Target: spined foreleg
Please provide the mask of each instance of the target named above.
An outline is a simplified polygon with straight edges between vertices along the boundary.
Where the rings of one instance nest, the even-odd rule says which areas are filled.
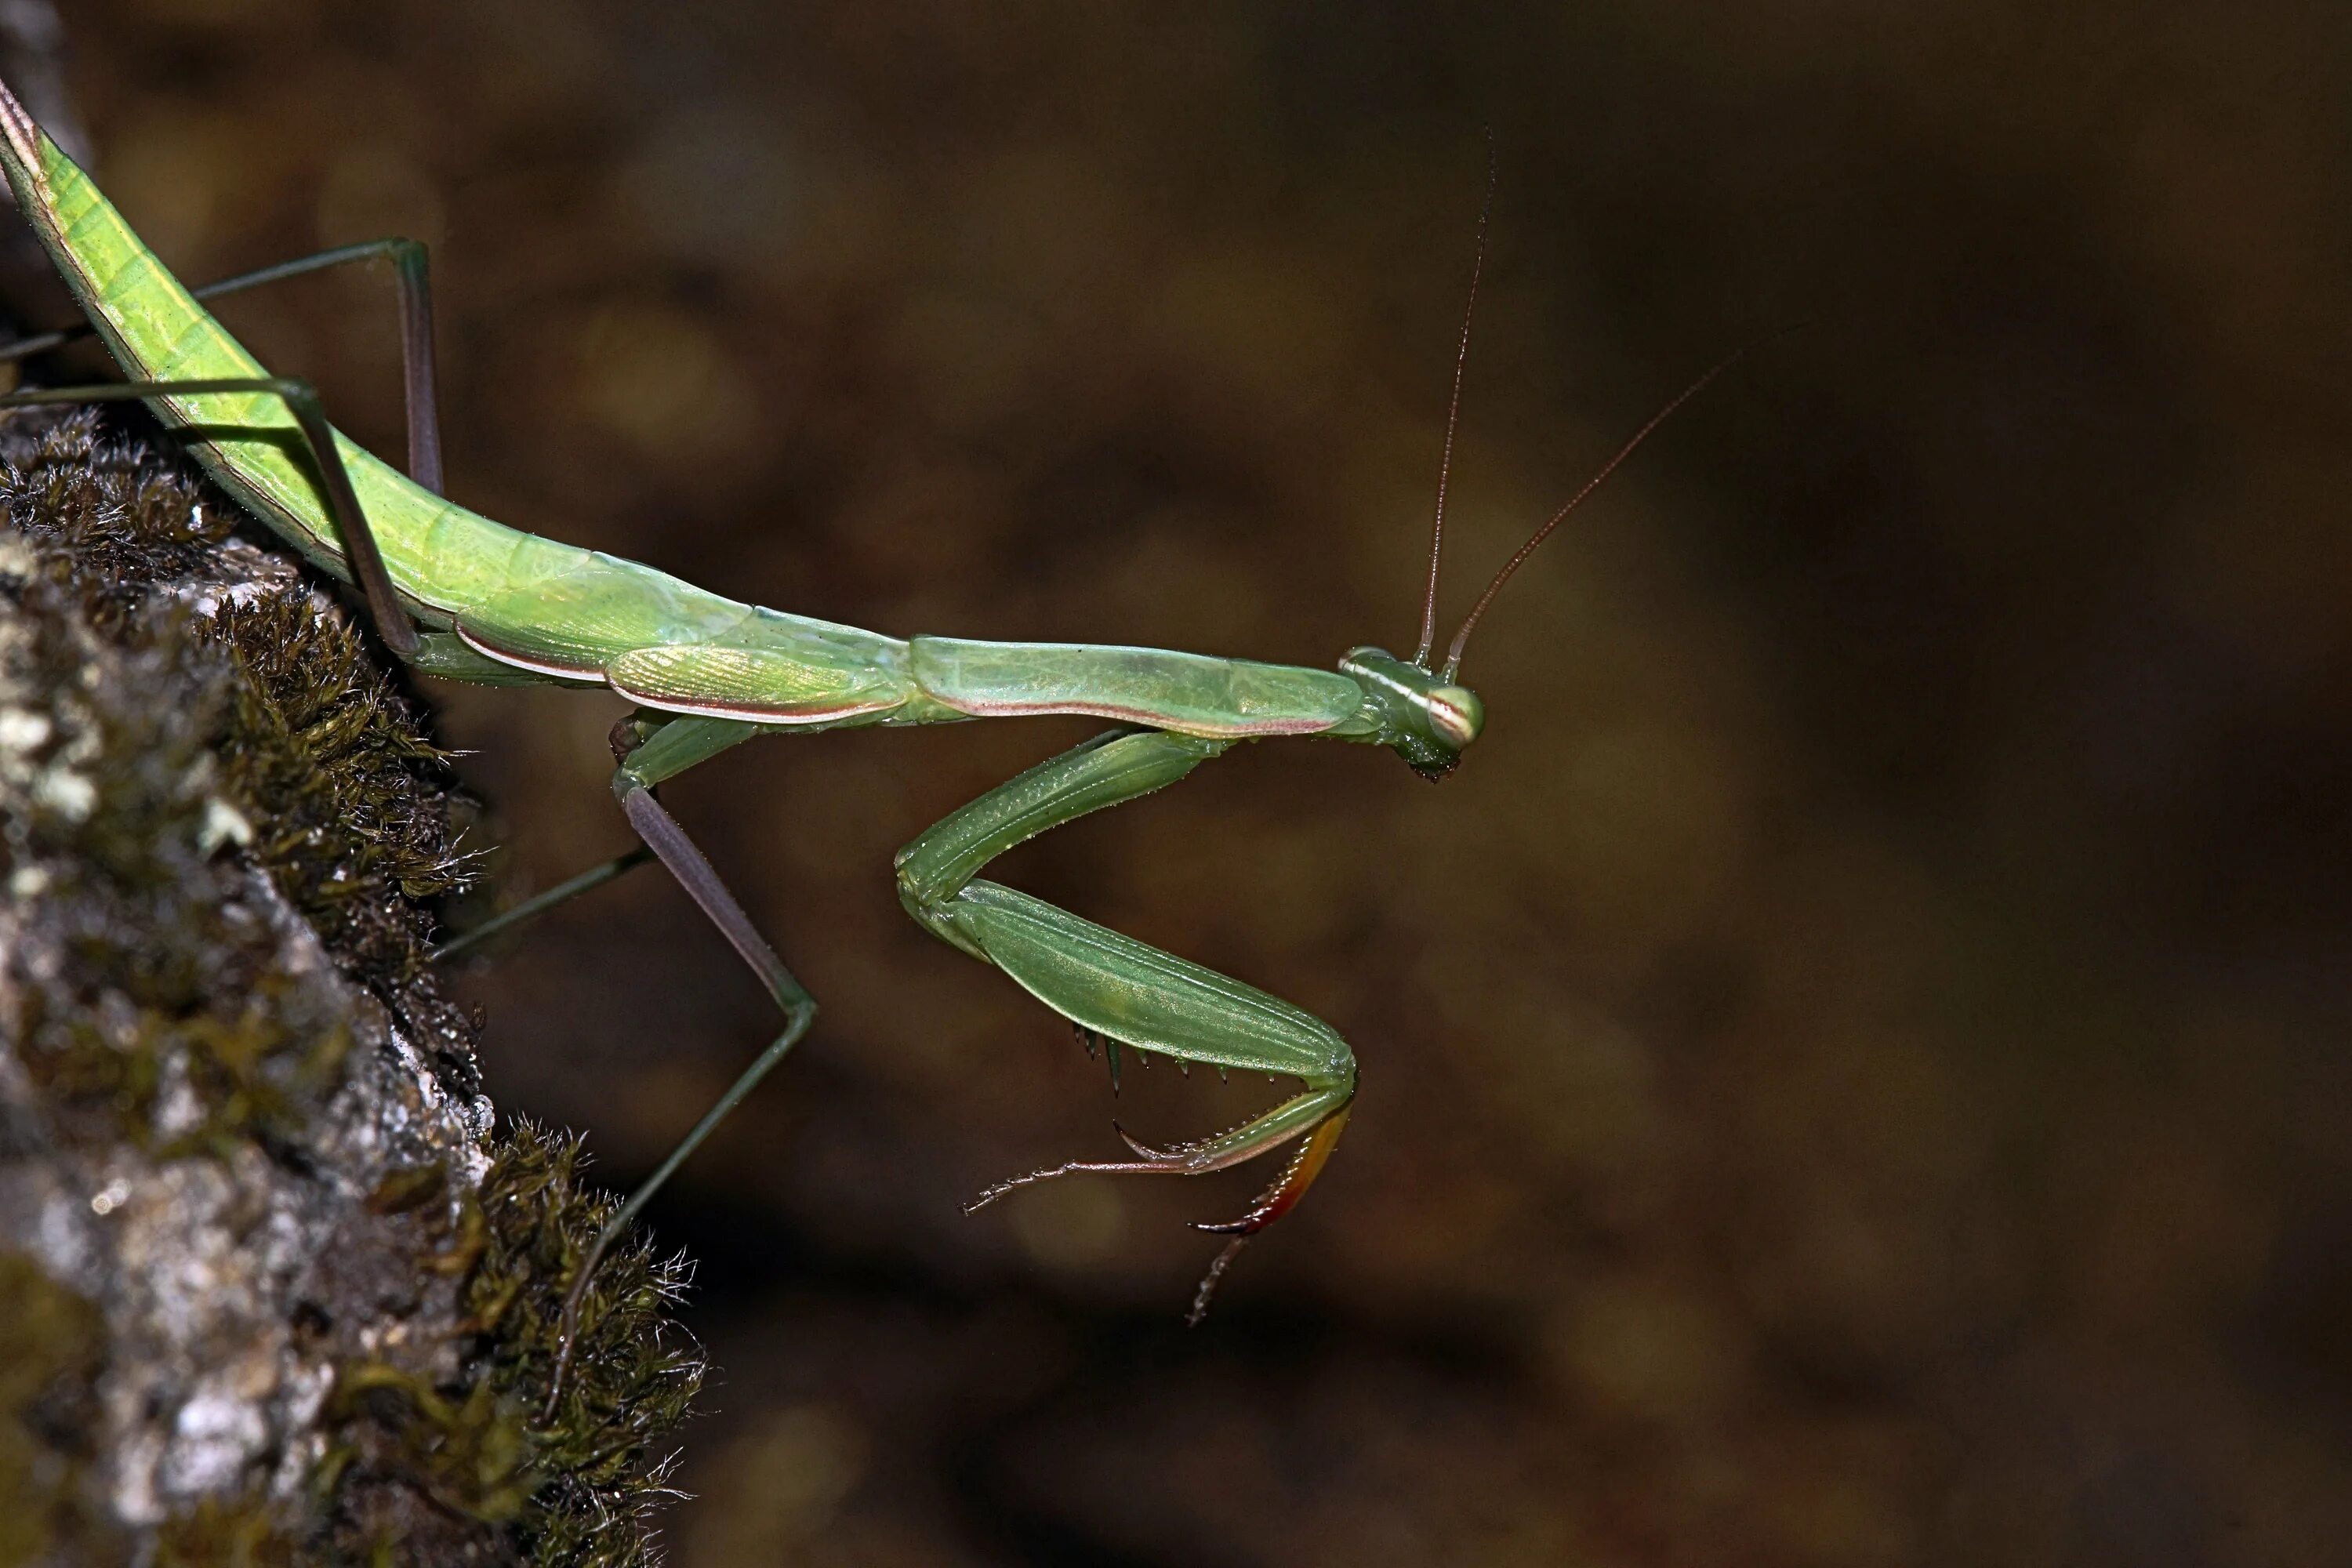
[[[1268,994],[1000,884],[976,879],[976,872],[997,855],[1056,826],[1173,783],[1230,743],[1146,730],[1100,738],[1041,764],[950,816],[899,852],[898,868],[902,902],[915,919],[952,945],[999,968],[1082,1031],[1172,1059],[1296,1078],[1302,1088],[1293,1098],[1225,1133],[1160,1150],[1129,1142],[1129,1160],[1070,1162],[998,1184],[970,1205],[977,1209],[1021,1185],[1076,1173],[1202,1174],[1239,1164],[1301,1136],[1307,1140],[1276,1184],[1239,1221],[1201,1227],[1234,1237],[1203,1281],[1191,1317],[1196,1322],[1233,1255],[1248,1237],[1293,1206],[1322,1169],[1345,1121],[1357,1080],[1353,1055],[1330,1026]]]

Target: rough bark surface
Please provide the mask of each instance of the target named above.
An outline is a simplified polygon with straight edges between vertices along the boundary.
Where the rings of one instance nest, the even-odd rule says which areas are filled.
[[[572,1145],[522,1126],[499,1143],[474,1066],[475,1026],[436,991],[426,961],[430,904],[467,880],[459,796],[415,713],[331,604],[288,562],[231,534],[232,513],[166,447],[112,437],[93,416],[15,421],[0,432],[0,1562],[644,1562],[652,1552],[647,1510],[663,1494],[662,1436],[684,1413],[702,1368],[664,1317],[682,1272],[635,1247],[603,1276],[584,1314],[578,1372],[544,1418],[562,1289],[605,1203],[573,1188]]]

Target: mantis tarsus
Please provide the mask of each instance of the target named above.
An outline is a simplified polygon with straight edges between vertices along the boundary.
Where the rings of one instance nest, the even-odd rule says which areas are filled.
[[[1437,663],[1433,658],[1445,491],[1471,316],[1465,308],[1448,418],[1420,643],[1410,659],[1362,646],[1326,670],[1136,647],[891,637],[728,600],[646,566],[510,529],[443,500],[425,250],[408,240],[350,247],[215,285],[208,295],[368,257],[394,260],[401,286],[411,461],[404,476],[333,431],[307,383],[270,375],[151,254],[104,197],[0,85],[0,154],[16,197],[129,382],[13,393],[0,405],[139,399],[178,429],[219,486],[324,571],[359,588],[384,645],[425,674],[473,682],[608,687],[637,706],[615,731],[614,795],[646,847],[532,902],[531,910],[651,855],[663,862],[757,975],[786,1019],[782,1030],[623,1206],[576,1269],[569,1312],[610,1243],[711,1130],[809,1029],[817,1007],[655,793],[661,783],[756,734],[1054,713],[1106,717],[1120,727],[1039,764],[950,815],[898,851],[895,870],[904,908],[943,942],[1001,969],[1117,1060],[1120,1047],[1297,1079],[1295,1095],[1226,1132],[1161,1149],[1128,1140],[1128,1159],[1071,1162],[998,1184],[968,1205],[974,1209],[1024,1184],[1079,1172],[1205,1174],[1299,1141],[1279,1179],[1236,1221],[1200,1227],[1229,1237],[1193,1300],[1195,1321],[1238,1248],[1297,1202],[1323,1168],[1347,1121],[1358,1076],[1352,1052],[1329,1025],[1267,994],[977,875],[1004,850],[1079,816],[1156,791],[1244,740],[1313,735],[1387,746],[1432,781],[1445,775],[1483,728],[1481,701],[1456,679],[1466,639],[1503,584],[1583,498],[1667,416],[1732,363],[1722,361],[1661,410],[1500,569]],[[14,359],[63,340],[54,333],[0,352]],[[1470,298],[1474,307],[1487,222],[1482,211]]]

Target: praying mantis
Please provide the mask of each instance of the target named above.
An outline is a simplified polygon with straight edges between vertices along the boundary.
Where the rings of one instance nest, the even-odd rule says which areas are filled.
[[[1354,1054],[1331,1026],[1277,997],[978,875],[998,855],[1077,817],[1155,792],[1243,742],[1309,735],[1387,748],[1432,782],[1445,776],[1483,731],[1483,704],[1457,678],[1469,636],[1506,583],[1560,523],[1659,424],[1740,356],[1726,358],[1669,402],[1501,566],[1439,659],[1433,658],[1445,490],[1487,222],[1483,212],[1448,413],[1420,640],[1412,658],[1359,646],[1328,670],[1150,648],[886,635],[727,599],[642,564],[506,527],[444,499],[426,253],[406,239],[347,247],[190,291],[156,259],[102,195],[0,84],[0,160],[17,201],[127,381],[0,395],[0,406],[137,400],[178,431],[216,484],[320,569],[357,588],[383,645],[421,674],[464,682],[610,689],[635,707],[614,730],[614,795],[643,847],[499,918],[504,925],[651,857],[660,860],[759,979],[784,1019],[776,1036],[613,1216],[575,1269],[566,1323],[604,1252],[699,1143],[810,1030],[818,1006],[656,795],[657,785],[751,737],[1043,714],[1094,715],[1117,726],[972,800],[917,837],[896,855],[897,887],[908,914],[947,944],[1000,969],[1108,1056],[1115,1085],[1122,1048],[1296,1080],[1291,1096],[1226,1131],[1160,1148],[1126,1135],[1127,1158],[1067,1161],[998,1183],[967,1206],[974,1210],[1029,1184],[1081,1173],[1204,1175],[1297,1143],[1279,1176],[1238,1219],[1198,1227],[1227,1237],[1192,1299],[1195,1322],[1241,1247],[1298,1203],[1324,1168],[1348,1121],[1358,1082]],[[211,317],[200,299],[371,258],[394,263],[401,299],[409,458],[405,475],[333,431],[310,384],[269,373]],[[56,332],[0,352],[17,359],[74,335]]]

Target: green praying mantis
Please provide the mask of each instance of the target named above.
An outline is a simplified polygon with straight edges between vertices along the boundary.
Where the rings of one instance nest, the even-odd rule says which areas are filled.
[[[1295,1094],[1226,1131],[1163,1148],[1124,1138],[1128,1158],[1071,1161],[998,1183],[967,1206],[973,1210],[1030,1183],[1081,1173],[1206,1174],[1297,1143],[1276,1182],[1237,1220],[1199,1226],[1227,1237],[1192,1302],[1196,1322],[1239,1248],[1297,1203],[1322,1170],[1347,1123],[1358,1083],[1354,1054],[1330,1025],[1265,992],[978,875],[998,855],[1059,825],[1162,788],[1242,742],[1308,735],[1387,747],[1425,779],[1442,779],[1483,730],[1483,704],[1457,678],[1469,635],[1506,583],[1572,510],[1665,418],[1740,356],[1721,361],[1660,410],[1497,571],[1437,663],[1433,658],[1445,494],[1471,322],[1465,307],[1447,421],[1419,646],[1410,658],[1360,646],[1329,670],[1128,647],[893,637],[724,598],[642,564],[511,529],[443,498],[425,251],[405,239],[348,247],[190,291],[153,257],[101,193],[0,85],[0,157],[16,200],[128,381],[0,395],[0,405],[138,400],[179,431],[215,482],[314,564],[359,590],[377,635],[396,656],[424,674],[461,681],[611,689],[636,710],[614,730],[614,795],[644,847],[499,918],[504,925],[650,857],[659,858],[753,972],[783,1016],[783,1028],[620,1208],[575,1270],[566,1323],[604,1251],[698,1144],[810,1029],[818,1007],[655,792],[663,782],[754,736],[1041,714],[1095,715],[1118,727],[1037,765],[957,810],[903,847],[895,858],[899,898],[913,919],[947,943],[1003,971],[1108,1055],[1115,1084],[1121,1048],[1296,1080]],[[213,319],[200,299],[369,258],[394,263],[401,298],[409,451],[404,475],[333,431],[309,384],[271,374]],[[15,360],[75,335],[57,332],[0,352]],[[1469,300],[1474,309],[1488,219],[1482,211]]]

